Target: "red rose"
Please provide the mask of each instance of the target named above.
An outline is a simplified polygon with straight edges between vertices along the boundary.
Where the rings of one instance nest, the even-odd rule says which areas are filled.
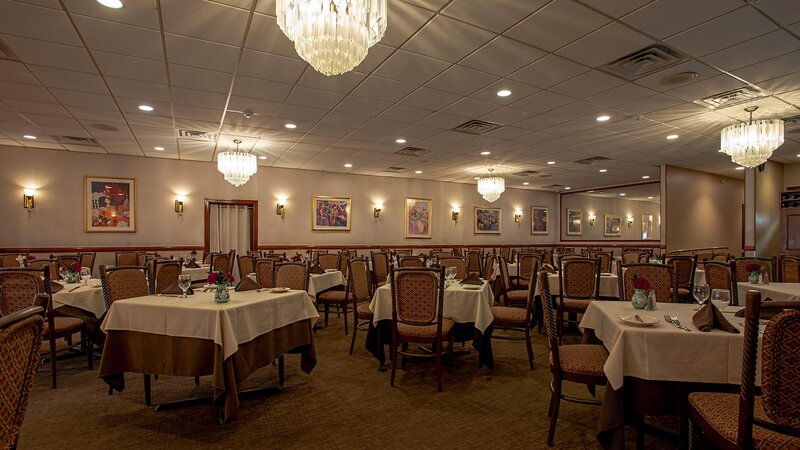
[[[760,271],[761,270],[761,266],[758,264],[754,263],[750,263],[746,265],[745,268],[748,272]]]
[[[227,281],[231,283],[235,282],[234,281],[234,278],[232,274],[230,273],[229,272],[226,276]]]
[[[31,261],[36,259],[35,258],[33,255],[28,255],[27,258],[27,260]]]
[[[71,271],[76,272],[80,272],[81,270],[81,265],[78,263],[73,263],[70,268]]]
[[[210,284],[216,284],[218,280],[218,276],[217,272],[213,272],[209,274],[207,281]]]
[[[646,278],[642,277],[636,277],[634,280],[634,287],[637,289],[648,291],[652,289],[650,282]]]

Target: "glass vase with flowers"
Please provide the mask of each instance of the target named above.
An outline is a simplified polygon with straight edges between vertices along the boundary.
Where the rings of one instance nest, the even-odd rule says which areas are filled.
[[[214,299],[216,303],[226,303],[230,301],[229,286],[234,283],[234,278],[232,274],[221,271],[212,271],[209,275],[207,281],[210,285],[215,285],[215,292]]]

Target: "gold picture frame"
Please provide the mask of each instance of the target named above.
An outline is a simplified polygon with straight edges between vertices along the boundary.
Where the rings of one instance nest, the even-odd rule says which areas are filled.
[[[405,238],[420,239],[431,239],[432,235],[432,199],[406,197],[404,211],[404,223]]]
[[[328,196],[312,196],[311,208],[312,231],[351,231],[351,223],[352,219],[351,212],[352,203],[350,197]]]
[[[617,237],[622,235],[622,217],[618,215],[604,215],[604,237]]]
[[[531,206],[531,235],[545,235],[549,234],[549,208],[541,206]]]
[[[88,233],[98,232],[121,233],[131,233],[136,232],[136,178],[128,178],[92,176],[84,176],[84,231]]]
[[[582,209],[566,208],[566,235],[574,235],[578,236],[582,235],[582,225],[583,213]]]

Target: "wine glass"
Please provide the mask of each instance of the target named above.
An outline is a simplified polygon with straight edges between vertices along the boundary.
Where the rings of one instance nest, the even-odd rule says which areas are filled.
[[[716,302],[720,311],[723,311],[730,303],[730,293],[728,290],[720,289],[713,289],[711,296],[712,303]]]
[[[61,280],[66,279],[67,271],[67,270],[66,266],[63,266],[63,265],[58,268],[58,272]]]
[[[693,296],[700,306],[694,310],[698,310],[705,304],[708,299],[710,295],[710,289],[708,285],[696,284],[698,285],[694,285],[693,292]]]
[[[81,279],[81,280],[85,286],[88,285],[88,281],[91,277],[91,269],[87,267],[81,267],[80,275]]]
[[[181,298],[188,298],[187,292],[191,284],[191,279],[190,275],[186,274],[181,274],[178,278],[178,284],[180,288],[183,292]]]
[[[453,266],[447,266],[445,270],[445,277],[448,285],[452,284],[454,280],[457,273],[457,268]]]

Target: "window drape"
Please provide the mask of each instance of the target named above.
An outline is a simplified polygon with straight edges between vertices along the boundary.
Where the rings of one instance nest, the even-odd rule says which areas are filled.
[[[209,228],[210,252],[228,252],[236,249],[236,255],[246,255],[251,247],[251,239],[252,207],[247,205],[233,205],[212,203],[209,207]],[[238,271],[237,265],[234,261],[234,272]]]

